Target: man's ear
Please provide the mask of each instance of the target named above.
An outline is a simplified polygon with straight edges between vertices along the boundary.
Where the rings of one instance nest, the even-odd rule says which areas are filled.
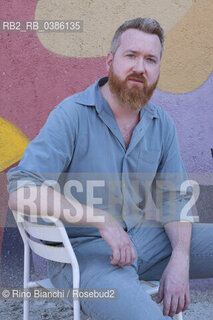
[[[109,52],[107,55],[106,59],[106,63],[107,73],[109,70],[113,60],[113,56],[112,52]]]

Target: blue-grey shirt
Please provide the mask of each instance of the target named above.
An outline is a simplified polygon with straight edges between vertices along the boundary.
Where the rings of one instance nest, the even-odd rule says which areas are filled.
[[[102,78],[82,92],[72,95],[60,103],[50,114],[44,126],[36,138],[30,142],[24,153],[23,157],[18,166],[8,171],[8,191],[12,192],[22,185],[33,183],[40,185],[47,180],[58,181],[62,193],[68,193],[80,202],[106,210],[115,216],[123,227],[129,229],[133,227],[144,218],[145,211],[149,219],[151,207],[149,199],[151,194],[160,211],[160,220],[162,224],[181,219],[181,211],[191,196],[189,190],[185,195],[180,193],[180,186],[187,177],[180,155],[175,127],[173,121],[165,111],[150,102],[140,111],[140,120],[134,130],[128,147],[126,148],[118,125],[110,107],[102,95],[100,88],[108,79]],[[69,236],[83,235],[98,235],[99,231],[94,228],[75,225],[69,225]]]

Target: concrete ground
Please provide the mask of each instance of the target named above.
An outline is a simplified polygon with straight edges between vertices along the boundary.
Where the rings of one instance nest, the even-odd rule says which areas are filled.
[[[191,288],[191,303],[188,310],[184,312],[184,320],[213,320],[213,279],[203,280],[190,280]],[[53,300],[47,299],[45,300],[34,300],[30,301],[30,320],[57,320],[61,319],[66,320],[73,320],[73,315],[72,311],[69,306],[60,300]],[[0,319],[9,320],[19,320],[23,319],[22,300],[6,300],[0,299]],[[88,320],[92,320],[89,317]]]

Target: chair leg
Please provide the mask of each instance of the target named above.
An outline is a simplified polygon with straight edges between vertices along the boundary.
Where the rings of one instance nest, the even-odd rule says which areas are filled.
[[[80,301],[78,300],[73,300],[73,311],[74,315],[73,319],[76,320],[80,320]]]
[[[177,320],[183,320],[182,312],[180,312],[180,313],[176,315]]]
[[[29,320],[29,300],[28,299],[24,299],[23,304],[23,313],[24,311],[23,316],[23,320]]]
[[[30,269],[30,249],[28,244],[25,244],[24,249],[24,290],[28,290],[29,279]],[[23,320],[29,320],[29,300],[28,298],[24,298],[23,305]]]
[[[73,288],[79,289],[80,279],[80,273],[78,264],[77,261],[77,259],[73,265],[72,264],[73,272]],[[80,320],[80,300],[73,300],[73,304],[74,320]]]

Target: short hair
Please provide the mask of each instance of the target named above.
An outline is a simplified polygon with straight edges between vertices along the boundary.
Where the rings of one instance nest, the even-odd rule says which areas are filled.
[[[125,21],[116,31],[113,37],[110,50],[114,56],[117,49],[120,45],[120,40],[121,36],[126,30],[131,29],[136,29],[145,32],[145,33],[154,34],[158,36],[161,44],[161,56],[162,58],[164,47],[164,39],[165,41],[164,31],[162,27],[160,26],[159,22],[154,19],[148,18],[143,18],[139,17],[134,19]]]

